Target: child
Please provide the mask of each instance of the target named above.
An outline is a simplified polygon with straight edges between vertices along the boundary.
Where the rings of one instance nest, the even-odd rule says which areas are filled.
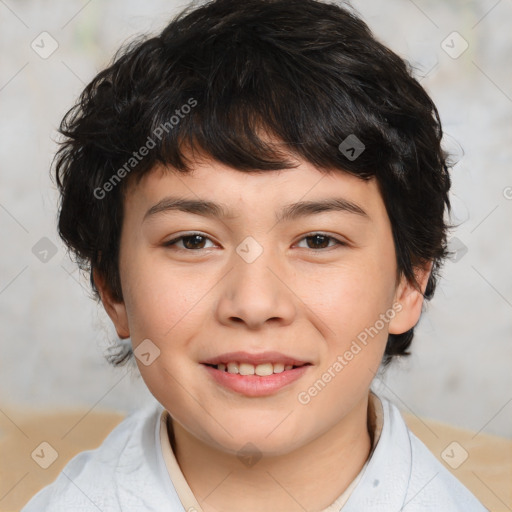
[[[60,127],[65,138],[56,157],[56,175],[61,194],[59,234],[91,276],[91,283],[122,339],[131,339],[131,349],[121,346],[111,361],[118,366],[135,358],[144,381],[159,403],[128,416],[96,450],[83,452],[71,460],[54,483],[37,494],[23,511],[259,511],[408,511],[484,511],[484,507],[435,458],[407,428],[396,407],[369,389],[376,372],[398,355],[407,354],[424,301],[433,295],[440,266],[446,254],[445,211],[449,209],[448,155],[441,149],[442,130],[437,109],[402,59],[374,39],[366,24],[346,8],[313,0],[216,0],[183,12],[160,35],[129,45],[88,85]]]

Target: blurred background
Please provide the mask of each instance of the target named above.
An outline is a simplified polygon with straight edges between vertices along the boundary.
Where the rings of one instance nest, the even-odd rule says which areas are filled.
[[[116,49],[129,38],[141,33],[158,31],[187,3],[169,0],[51,1],[0,0],[0,412],[6,415],[20,409],[56,409],[79,407],[91,411],[111,409],[126,413],[153,399],[135,372],[112,368],[104,359],[105,351],[117,338],[102,308],[90,297],[88,284],[69,258],[56,233],[57,194],[48,172],[55,150],[56,126],[87,83],[109,62]],[[419,79],[439,108],[445,131],[445,146],[458,160],[452,171],[453,221],[460,226],[451,235],[450,246],[456,255],[445,265],[435,298],[425,308],[409,357],[396,362],[374,385],[406,412],[473,430],[512,438],[512,213],[512,2],[508,0],[439,1],[429,0],[369,0],[352,2],[379,39],[412,64]]]

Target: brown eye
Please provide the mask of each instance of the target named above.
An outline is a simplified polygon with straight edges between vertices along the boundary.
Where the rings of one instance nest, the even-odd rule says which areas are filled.
[[[165,247],[175,247],[179,250],[189,250],[191,251],[205,249],[205,243],[210,239],[198,233],[192,233],[194,234],[184,235],[164,243]],[[179,243],[183,244],[180,247]]]
[[[199,235],[194,235],[190,236],[187,236],[183,237],[183,245],[188,249],[199,249],[204,248],[205,239],[206,238]]]
[[[307,246],[306,248],[315,250],[324,249],[338,245],[347,245],[342,242],[331,236],[321,233],[314,233],[304,237],[300,240],[306,240]],[[332,240],[333,244],[329,245]]]

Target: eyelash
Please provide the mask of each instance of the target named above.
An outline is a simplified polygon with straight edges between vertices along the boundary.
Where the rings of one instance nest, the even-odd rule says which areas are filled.
[[[312,232],[302,237],[299,241],[305,240],[317,236],[321,236],[326,238],[330,241],[334,241],[336,243],[332,246],[324,248],[318,249],[305,248],[311,251],[318,252],[338,246],[347,246],[348,244],[332,236],[325,233],[319,232]],[[186,234],[168,241],[163,244],[166,247],[171,247],[176,245],[176,243],[186,238],[191,238],[195,236],[198,236],[204,239],[212,241],[211,239],[203,234],[198,232],[192,232],[187,234]],[[188,252],[198,252],[205,248],[196,249],[176,248],[176,250]]]

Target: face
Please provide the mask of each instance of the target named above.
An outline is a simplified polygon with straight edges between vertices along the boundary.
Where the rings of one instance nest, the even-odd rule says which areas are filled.
[[[213,161],[204,161],[187,176],[157,167],[127,191],[120,247],[120,273],[124,302],[112,302],[100,284],[101,297],[121,337],[131,336],[142,378],[156,398],[188,434],[215,448],[234,454],[249,442],[265,454],[286,454],[339,426],[367,396],[370,383],[379,366],[389,332],[402,333],[417,323],[421,308],[421,295],[403,281],[397,282],[396,259],[390,223],[376,181],[364,181],[340,171],[327,174],[304,162],[294,169],[256,173],[240,172]]]

